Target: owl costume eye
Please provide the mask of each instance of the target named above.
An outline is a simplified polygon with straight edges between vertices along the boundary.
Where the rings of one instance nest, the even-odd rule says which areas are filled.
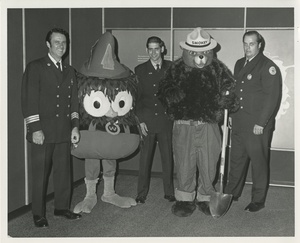
[[[119,114],[117,115],[119,116],[123,116],[129,112],[132,107],[133,99],[132,95],[129,92],[125,91],[121,91],[116,95],[115,99],[112,103],[112,109]]]
[[[102,91],[94,91],[92,90],[89,96],[88,94],[84,97],[83,104],[84,108],[88,114],[94,117],[101,117],[105,115],[110,109],[110,102],[107,96],[106,97]]]

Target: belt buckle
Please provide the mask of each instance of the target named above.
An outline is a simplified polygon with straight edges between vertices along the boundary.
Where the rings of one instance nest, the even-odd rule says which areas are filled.
[[[191,121],[191,125],[193,126],[197,126],[203,124],[201,121],[197,120],[198,121]]]

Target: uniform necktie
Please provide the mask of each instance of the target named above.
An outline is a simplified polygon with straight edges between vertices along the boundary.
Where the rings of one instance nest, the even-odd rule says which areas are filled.
[[[156,71],[159,71],[160,69],[160,68],[159,64],[156,64]]]
[[[244,65],[244,67],[251,61],[247,60],[246,61]]]
[[[57,62],[56,64],[58,69],[61,71],[62,71],[60,62]]]

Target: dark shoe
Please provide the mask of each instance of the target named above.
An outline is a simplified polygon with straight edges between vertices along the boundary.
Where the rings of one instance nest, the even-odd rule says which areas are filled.
[[[176,199],[174,195],[166,195],[163,197],[169,201],[169,202],[173,202],[177,200]]]
[[[251,202],[245,209],[245,211],[250,212],[256,212],[264,208],[265,207],[264,203],[259,203]]]
[[[205,201],[197,201],[196,204],[199,210],[206,215],[211,215],[210,209],[209,206],[209,202]]]
[[[138,197],[136,198],[136,202],[139,204],[144,204],[146,199],[146,197],[141,196],[143,197]]]
[[[188,201],[177,201],[173,204],[172,209],[172,213],[176,215],[176,216],[183,217],[187,217],[191,215],[194,211],[196,207],[194,202]]]
[[[39,228],[45,228],[49,226],[48,223],[47,219],[45,217],[36,215],[33,215],[33,218],[35,226]]]
[[[61,210],[55,209],[54,211],[54,215],[58,217],[63,217],[70,220],[76,220],[81,218],[82,216],[79,214],[74,213],[69,210]]]

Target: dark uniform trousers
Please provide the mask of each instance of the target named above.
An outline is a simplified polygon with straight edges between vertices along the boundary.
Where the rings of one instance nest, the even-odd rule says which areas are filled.
[[[149,133],[144,139],[144,143],[140,155],[139,173],[138,184],[138,197],[144,197],[148,194],[150,182],[152,162],[156,145],[156,141],[158,141],[158,145],[161,155],[162,172],[164,191],[165,195],[174,195],[173,178],[173,171],[172,148],[172,135],[171,130],[163,132],[155,133]]]
[[[45,143],[42,145],[37,145],[31,142],[32,161],[32,177],[34,180],[32,183],[32,213],[35,215],[45,216],[46,198],[48,184],[48,180],[51,172],[51,168],[53,168],[54,197],[54,205],[55,209],[67,209],[69,208],[71,192],[71,176],[69,172],[71,168],[70,161],[70,143]]]
[[[252,202],[263,203],[265,202],[268,188],[269,180],[269,151],[270,143],[272,138],[273,130],[271,129],[265,129],[263,135],[256,135],[251,131],[233,131],[231,135],[232,146],[231,147],[235,149],[231,151],[230,170],[229,176],[230,180],[225,190],[225,193],[231,193],[235,197],[240,197],[243,189],[246,178],[250,160],[251,160],[251,168],[253,185],[252,188]]]

